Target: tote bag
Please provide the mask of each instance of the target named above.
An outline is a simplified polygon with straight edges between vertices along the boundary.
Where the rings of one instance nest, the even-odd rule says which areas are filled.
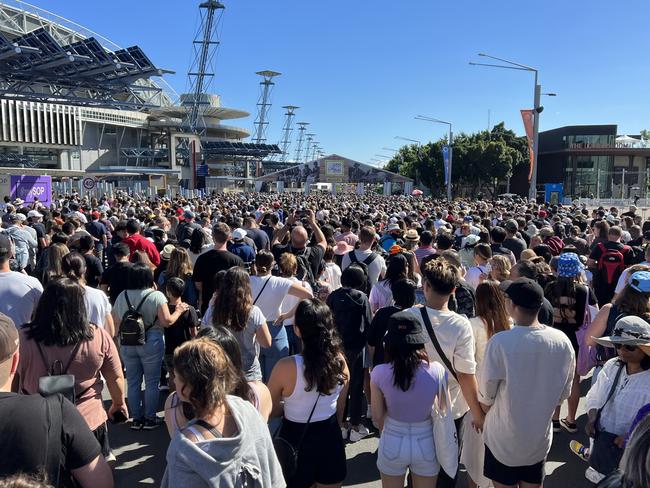
[[[458,437],[449,399],[449,395],[447,383],[447,373],[440,380],[437,398],[432,407],[432,413],[433,435],[436,454],[436,458],[445,472],[452,477],[457,473],[459,462],[459,448]]]
[[[598,349],[588,346],[585,341],[587,335],[587,331],[599,310],[595,307],[587,304],[585,311],[585,314],[582,326],[576,331],[576,336],[579,346],[578,355],[576,359],[576,370],[579,376],[586,376],[589,372],[597,363],[596,354]]]

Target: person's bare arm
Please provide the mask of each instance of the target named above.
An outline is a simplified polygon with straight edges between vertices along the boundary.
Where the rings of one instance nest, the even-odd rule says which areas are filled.
[[[197,291],[198,299],[197,308],[200,309],[202,308],[202,291],[203,285],[202,287],[202,282],[196,282],[195,280],[194,284]]]
[[[384,397],[382,392],[377,385],[375,385],[371,380],[370,385],[372,402],[371,406],[373,423],[375,424],[380,431],[383,429],[386,411]]]
[[[104,321],[104,327],[111,337],[115,337],[116,333],[113,317],[111,313],[109,313],[105,316]]]
[[[113,476],[110,468],[102,455],[98,455],[95,459],[85,466],[71,470],[73,476],[82,488],[113,488],[114,484]]]
[[[302,300],[303,299],[308,299],[313,297],[312,293],[308,290],[304,288],[298,283],[293,283],[289,289],[288,294],[298,298]]]
[[[348,396],[349,381],[350,375],[349,370],[345,358],[341,353],[340,357],[343,362],[344,367],[343,372],[346,378],[342,389],[339,395],[337,402],[337,418],[339,425],[343,425],[346,400]]]
[[[458,372],[457,371],[458,381],[463,395],[470,408],[472,414],[474,427],[480,431],[482,430],[485,417],[484,411],[482,409],[478,399],[478,386],[475,374],[469,374]]]
[[[316,245],[320,246],[324,251],[327,249],[327,241],[324,235],[317,222],[314,212],[310,209],[308,213],[309,222],[314,234],[314,238],[316,239]]]
[[[125,402],[125,385],[123,376],[120,376],[110,381],[106,380],[106,385],[109,391],[111,398],[111,405],[108,411],[108,416],[110,420],[117,411],[122,411],[127,419],[130,416]]]
[[[283,242],[289,231],[290,227],[295,221],[295,213],[288,217],[284,225],[280,228],[275,230],[271,244],[271,250],[274,246]]]
[[[265,323],[256,331],[255,336],[259,344],[263,347],[270,347],[272,343],[272,338],[270,332],[266,323]]]
[[[157,310],[157,315],[159,323],[165,328],[167,328],[174,324],[180,317],[189,307],[186,303],[180,302],[176,307],[174,313],[170,314],[168,306],[166,303],[160,305]]]
[[[292,357],[281,359],[276,365],[272,371],[267,385],[272,399],[272,405],[271,416],[276,417],[281,416],[283,412],[283,398],[287,396],[289,386],[292,376],[295,382],[296,371],[295,362]]]
[[[607,323],[612,306],[611,304],[606,304],[598,313],[588,328],[585,337],[586,346],[595,347],[598,345],[592,337],[601,338],[606,329]]]

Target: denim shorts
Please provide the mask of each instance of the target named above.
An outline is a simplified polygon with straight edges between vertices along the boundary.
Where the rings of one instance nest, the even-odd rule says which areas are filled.
[[[436,458],[431,419],[419,422],[402,422],[386,417],[379,444],[377,466],[380,472],[389,476],[403,476],[409,468],[414,475],[430,477],[437,476],[440,470],[440,466]]]

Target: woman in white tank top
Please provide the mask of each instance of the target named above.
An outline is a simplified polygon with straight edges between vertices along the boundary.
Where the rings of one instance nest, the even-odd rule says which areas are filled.
[[[340,430],[349,380],[349,373],[341,348],[341,341],[335,329],[331,312],[325,303],[313,298],[300,301],[297,307],[294,322],[294,331],[304,344],[302,354],[281,359],[272,371],[268,385],[273,402],[272,416],[284,416],[278,436],[290,442],[298,453],[297,471],[291,479],[286,480],[289,486],[340,486],[346,475],[346,462],[344,445]]]

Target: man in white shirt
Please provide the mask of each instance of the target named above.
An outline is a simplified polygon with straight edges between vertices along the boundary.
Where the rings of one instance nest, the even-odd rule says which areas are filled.
[[[448,372],[450,398],[452,405],[452,411],[458,431],[463,423],[465,428],[470,428],[470,420],[475,429],[482,430],[484,415],[479,402],[476,376],[475,347],[471,326],[468,319],[448,309],[448,302],[458,282],[457,271],[444,260],[433,260],[428,262],[422,270],[423,276],[423,288],[427,307],[414,307],[407,310],[421,322],[423,329],[428,331],[429,339],[425,347],[430,360],[440,362]],[[444,488],[455,486],[456,473],[446,473],[440,470],[437,487]],[[462,422],[469,410],[472,417]],[[438,344],[433,343],[434,336]]]
[[[354,253],[356,260],[361,263],[366,262],[368,270],[368,279],[371,287],[376,285],[379,280],[383,277],[386,271],[386,264],[384,258],[370,250],[375,240],[376,234],[372,227],[362,227],[359,232],[359,248],[348,253],[342,256],[341,269],[344,270],[352,263],[350,254]],[[370,256],[374,254],[374,256],[371,261]]]
[[[18,328],[30,321],[43,290],[42,286],[38,280],[23,273],[11,271],[9,263],[14,254],[14,245],[8,235],[0,233],[0,312],[10,317]]]
[[[511,329],[494,335],[487,344],[480,377],[479,393],[481,405],[486,414],[483,434],[485,445],[484,475],[493,481],[495,488],[518,487],[534,488],[542,486],[545,473],[545,462],[552,443],[552,427],[551,420],[556,406],[569,397],[575,368],[575,358],[572,346],[567,336],[560,331],[543,325],[537,319],[544,297],[543,291],[537,282],[527,278],[521,278],[511,282],[504,282],[501,287],[506,296],[506,309],[516,325]]]

